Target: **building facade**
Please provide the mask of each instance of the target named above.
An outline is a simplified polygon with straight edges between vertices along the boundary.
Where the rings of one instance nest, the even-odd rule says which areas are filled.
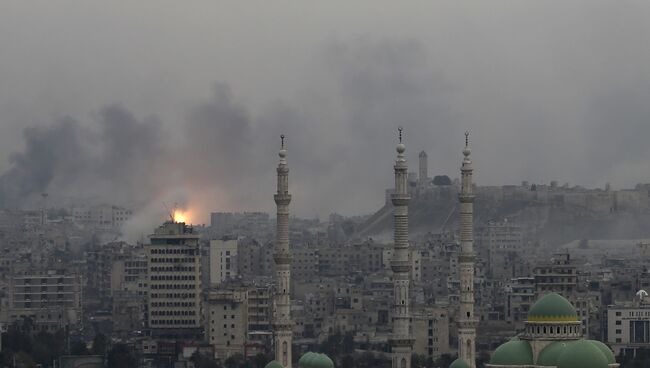
[[[153,336],[173,338],[200,338],[202,334],[201,307],[202,309],[199,235],[193,232],[192,228],[184,223],[172,222],[166,222],[155,230],[154,234],[150,236],[150,244],[145,246],[148,258],[149,276],[149,286],[147,312],[148,326]]]

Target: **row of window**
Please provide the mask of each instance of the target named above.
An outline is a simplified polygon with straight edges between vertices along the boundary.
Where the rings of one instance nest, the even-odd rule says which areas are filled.
[[[195,289],[196,285],[192,284],[152,284],[150,289],[185,289],[183,290]]]
[[[175,310],[177,311],[152,311],[151,314],[153,316],[192,316],[197,315],[195,311],[182,310],[182,311]]]
[[[195,306],[195,302],[152,302],[151,305],[152,308],[157,307],[193,307]]]
[[[180,254],[191,255],[195,255],[197,251],[193,249],[188,249],[166,248],[152,248],[151,250],[151,254]]]
[[[47,284],[48,282],[48,280],[50,280],[54,281],[54,279],[43,278],[39,280],[41,284]],[[24,280],[24,284],[28,284],[26,285],[32,284],[32,281],[36,281],[35,279],[33,280],[29,278],[25,279]],[[64,278],[58,278],[56,281],[57,284],[63,284],[64,282]],[[72,277],[69,278],[69,283],[71,283],[74,281]]]
[[[193,298],[197,297],[195,293],[159,293],[161,294],[155,293],[151,293],[151,298]]]
[[[162,266],[158,267],[155,266],[151,267],[151,272],[195,272],[196,267],[192,266],[191,267],[177,266]]]
[[[151,325],[194,325],[197,323],[196,320],[192,319],[172,320],[169,320],[163,319],[161,320],[151,320]]]
[[[23,287],[16,287],[16,292],[21,293],[19,292],[27,293],[31,292],[32,288],[29,286],[25,286]],[[54,285],[50,286],[45,286],[45,285],[40,287],[40,291],[44,292],[49,290],[54,291]],[[62,291],[64,290],[64,286],[60,285],[55,287],[57,291]],[[33,291],[38,291],[36,287],[35,287]]]
[[[545,334],[547,333],[554,334],[552,333],[558,334],[562,333],[565,334],[569,333],[571,334],[575,334],[580,332],[580,326],[565,326],[561,328],[560,326],[553,327],[553,326],[546,327],[546,326],[542,327],[538,326],[528,326],[527,329],[529,333],[535,333],[539,334],[541,333]]]
[[[183,280],[192,280],[192,281],[196,279],[196,275],[165,275],[157,276],[153,275],[155,276],[151,276],[151,281],[162,281]]]
[[[151,258],[150,263],[182,263],[180,262],[189,263],[194,263],[194,259],[192,258]]]

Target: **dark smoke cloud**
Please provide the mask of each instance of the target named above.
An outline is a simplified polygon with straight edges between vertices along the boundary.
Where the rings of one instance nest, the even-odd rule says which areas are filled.
[[[11,168],[0,177],[0,207],[13,207],[18,206],[24,201],[47,191],[51,182],[57,177],[72,175],[79,169],[83,169],[85,165],[83,161],[83,140],[85,133],[78,123],[71,118],[64,118],[54,122],[52,125],[43,127],[29,127],[24,130],[23,136],[25,143],[24,151],[12,154],[10,158]]]
[[[383,204],[383,189],[391,186],[397,126],[404,126],[410,168],[416,172],[418,151],[427,150],[431,174],[457,176],[464,130],[471,129],[477,182],[501,185],[526,180],[545,183],[553,179],[591,186],[604,186],[603,180],[629,186],[647,177],[650,128],[648,54],[629,54],[634,47],[617,41],[635,34],[642,34],[646,23],[637,21],[642,30],[619,28],[620,35],[610,32],[608,27],[594,29],[601,37],[591,36],[590,20],[574,25],[575,19],[564,12],[550,20],[559,26],[527,31],[506,9],[483,23],[483,13],[458,31],[452,43],[440,32],[432,39],[405,37],[387,38],[368,36],[350,40],[331,39],[314,47],[308,76],[292,71],[300,96],[287,102],[282,94],[265,97],[266,104],[251,103],[239,84],[217,83],[211,95],[184,103],[178,120],[139,118],[120,104],[103,108],[89,121],[64,119],[42,127],[25,129],[25,148],[12,156],[10,169],[2,175],[0,199],[3,206],[21,206],[45,191],[58,195],[97,196],[106,201],[143,204],[157,215],[164,201],[199,208],[203,222],[209,211],[240,210],[272,210],[280,132],[287,135],[294,212],[302,216],[326,215],[333,210],[347,214],[369,213]],[[622,60],[642,61],[629,69],[610,61],[611,54]],[[608,6],[596,12],[598,17],[608,17]],[[601,40],[609,49],[599,49]],[[521,14],[531,13],[522,5]]]
[[[73,196],[77,198],[90,198],[97,202],[135,202],[146,201],[162,188],[152,175],[157,167],[169,152],[163,149],[165,141],[159,122],[152,118],[138,122],[129,111],[118,105],[111,105],[101,109],[92,122],[83,124],[71,118],[60,119],[49,125],[24,128],[25,150],[11,155],[11,168],[0,176],[0,207],[21,207],[33,205],[40,195],[47,192],[58,197]]]

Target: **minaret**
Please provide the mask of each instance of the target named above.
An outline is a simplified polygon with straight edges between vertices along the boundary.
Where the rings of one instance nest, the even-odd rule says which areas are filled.
[[[425,184],[428,178],[428,162],[427,155],[425,151],[421,151],[419,154],[419,170],[418,179],[421,184]]]
[[[460,210],[460,238],[461,248],[458,260],[459,266],[461,291],[460,292],[460,303],[458,321],[458,346],[459,358],[465,361],[471,368],[475,368],[475,350],[476,328],[478,321],[475,317],[474,312],[474,260],[475,256],[473,248],[473,207],[474,197],[472,187],[472,169],[470,157],[469,138],[469,132],[465,132],[465,147],[463,151],[464,158],[461,169],[461,190],[459,194]]]
[[[405,146],[402,142],[402,128],[399,127],[399,143],[397,147],[397,158],[394,166],[395,178],[395,190],[391,196],[391,200],[394,207],[394,253],[390,264],[393,272],[394,297],[393,314],[393,330],[389,342],[392,349],[392,368],[410,368],[413,342],[410,331],[409,289],[410,273],[411,268],[409,260],[408,225],[408,204],[410,199],[407,186],[408,167],[404,156]]]
[[[273,196],[277,207],[277,219],[276,240],[274,258],[276,269],[276,306],[274,322],[275,336],[275,360],[281,363],[284,368],[292,368],[292,329],[293,325],[290,314],[290,275],[291,255],[289,247],[289,229],[288,225],[289,215],[289,204],[292,196],[288,193],[288,175],[289,171],[286,159],[287,152],[284,146],[284,135],[281,135],[282,145],[279,153],[280,161],[277,170],[277,193]]]

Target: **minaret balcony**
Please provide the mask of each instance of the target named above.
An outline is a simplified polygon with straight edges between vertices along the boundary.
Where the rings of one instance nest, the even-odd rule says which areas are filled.
[[[273,258],[276,264],[290,264],[292,259],[292,257],[291,253],[282,251],[280,251],[273,254]]]

